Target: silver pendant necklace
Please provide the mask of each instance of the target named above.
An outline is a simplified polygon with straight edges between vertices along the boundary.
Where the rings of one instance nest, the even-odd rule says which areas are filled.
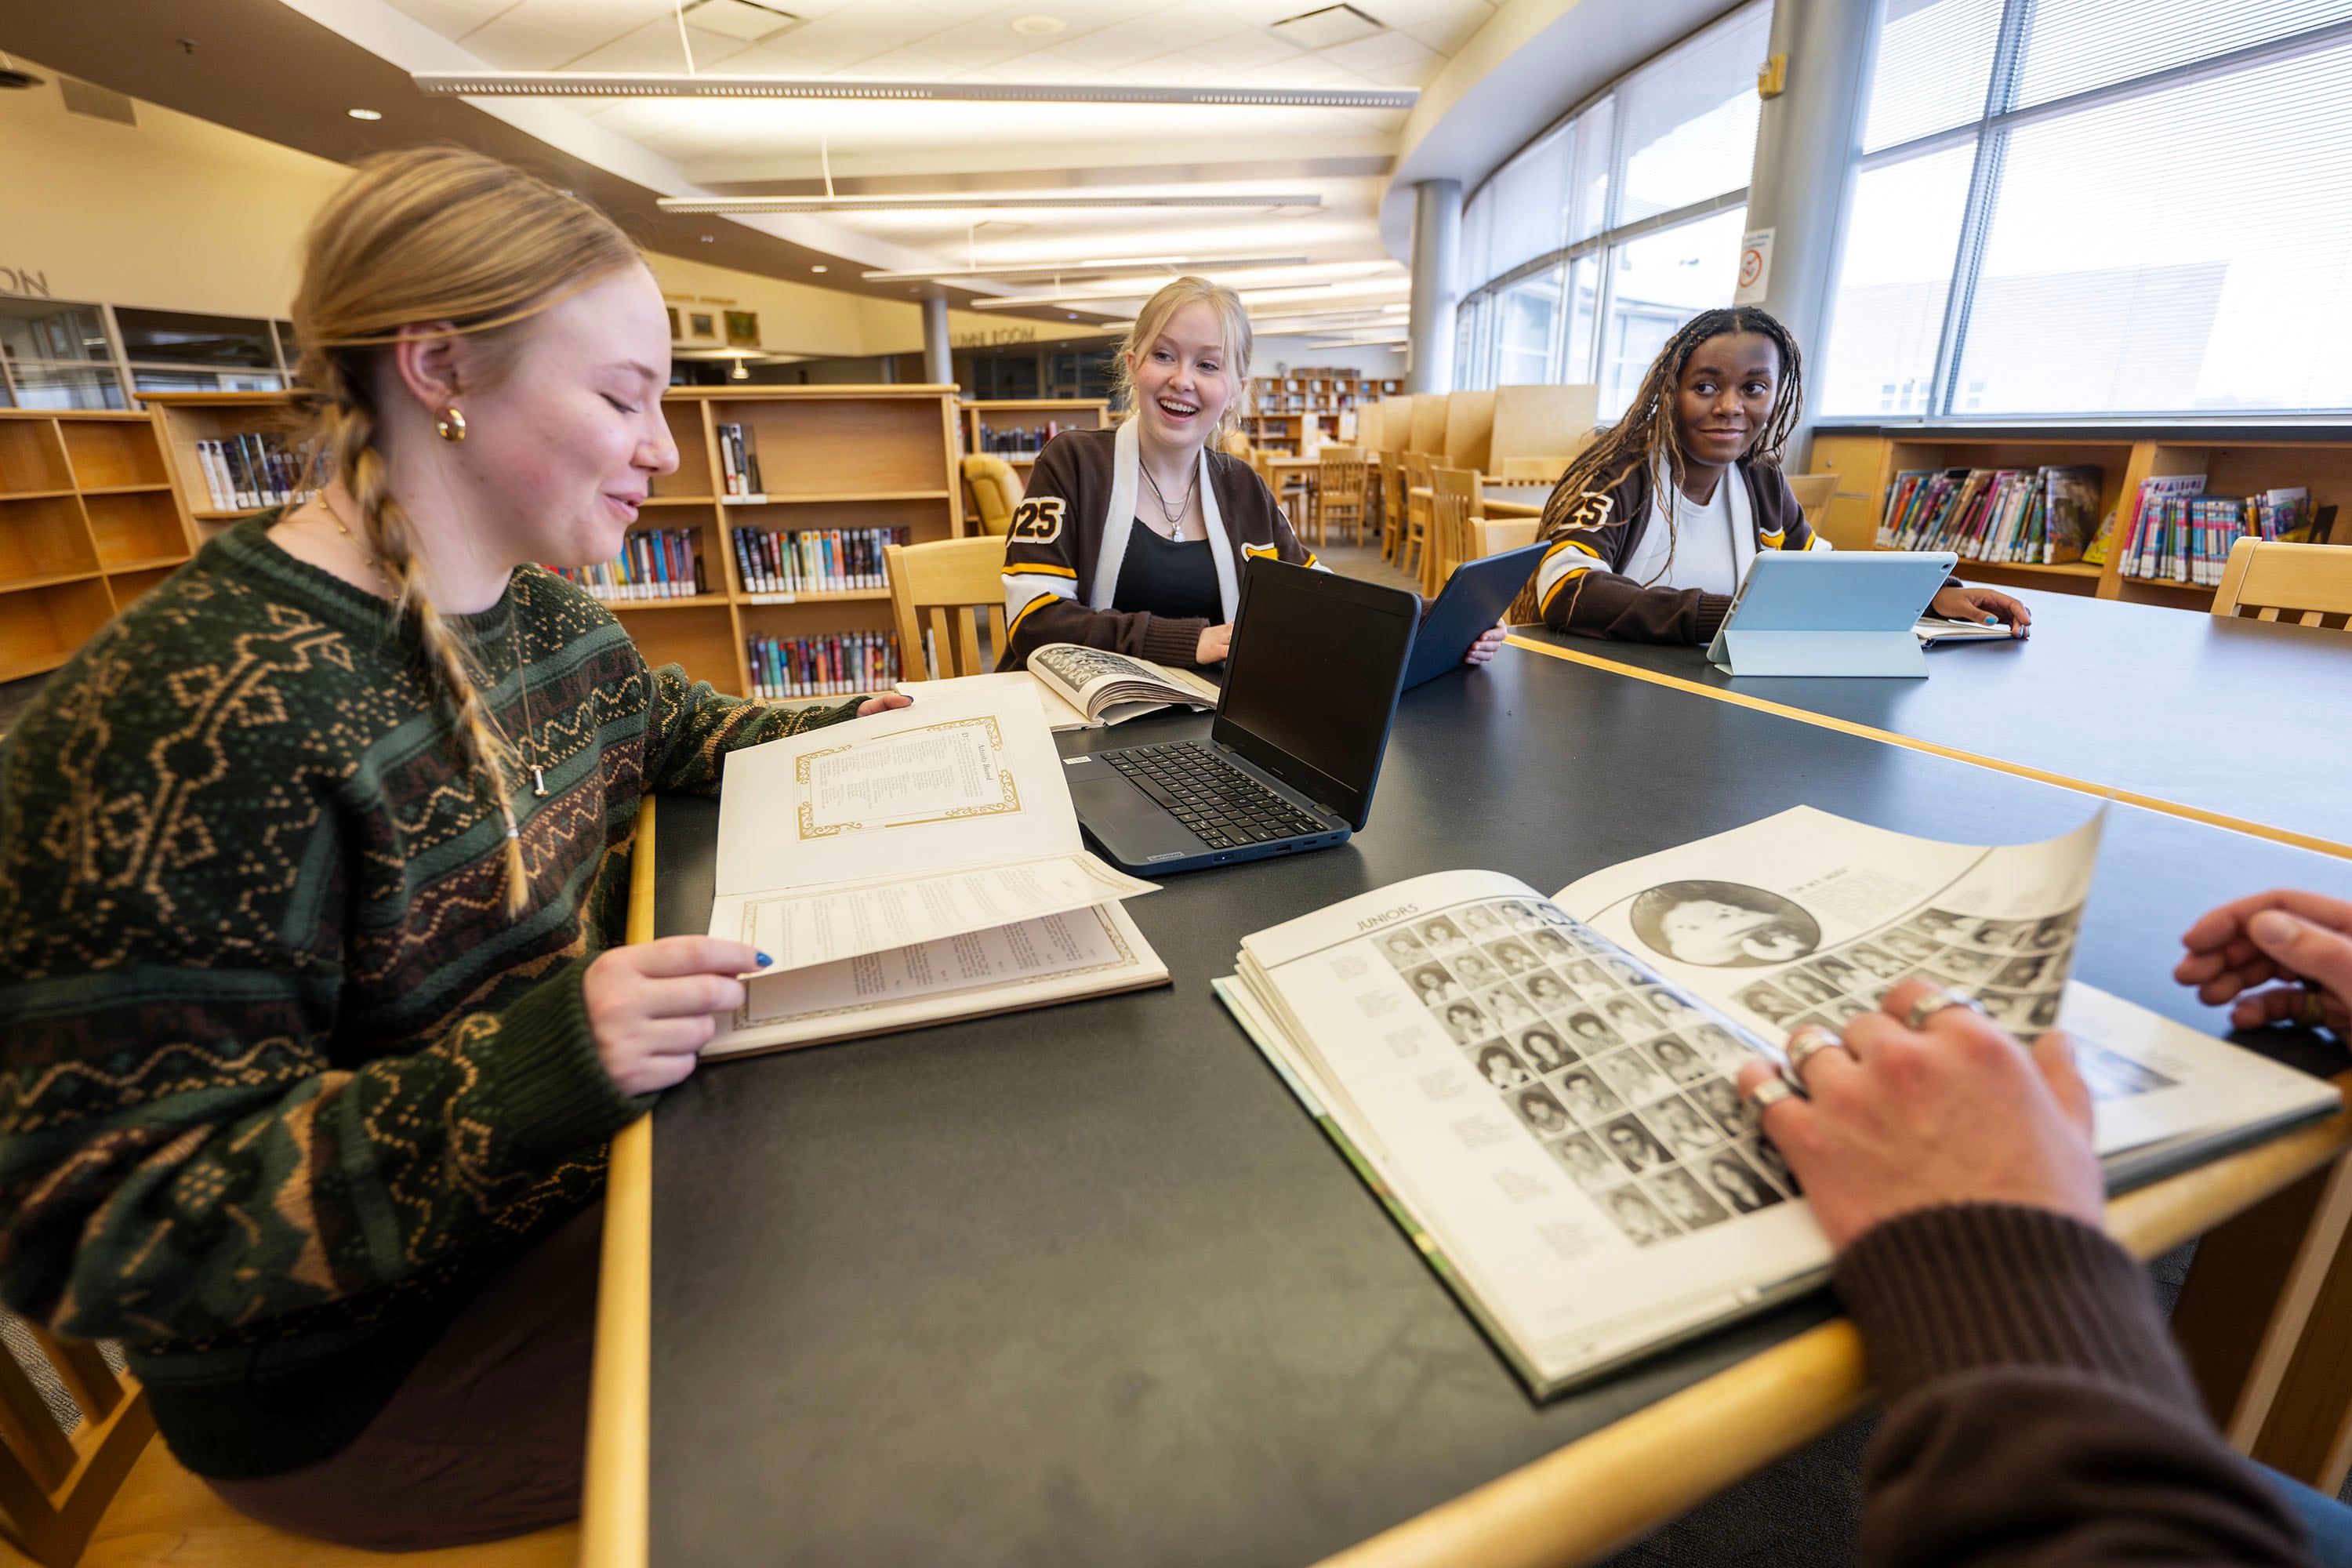
[[[1165,497],[1147,465],[1139,462],[1147,482],[1150,486],[1158,507],[1169,530],[1171,538],[1181,542],[1183,535],[1183,521],[1192,504],[1200,482],[1200,465],[1196,457],[1191,481],[1181,502],[1171,511]]]

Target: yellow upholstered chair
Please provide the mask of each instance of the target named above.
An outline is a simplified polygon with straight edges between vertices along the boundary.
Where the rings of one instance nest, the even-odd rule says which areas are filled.
[[[1470,529],[1480,511],[1479,474],[1475,470],[1443,467],[1432,468],[1432,495],[1421,578],[1424,596],[1434,596],[1472,549]]]
[[[1012,515],[1022,497],[1024,485],[1011,465],[999,457],[974,454],[961,459],[961,470],[982,532],[1001,537],[1009,531]]]
[[[2352,629],[2352,550],[2329,544],[2260,541],[2242,537],[2233,544],[2211,606],[2214,616],[2276,621],[2336,629]]]
[[[72,1401],[79,1418],[68,1430],[16,1355],[0,1350],[0,1563],[70,1568],[357,1568],[395,1561],[383,1554],[327,1544],[281,1531],[241,1515],[175,1460],[156,1433],[145,1394],[135,1379],[113,1373],[95,1345],[55,1340],[35,1326],[20,1323],[36,1362]],[[579,1526],[566,1524],[503,1542],[401,1554],[401,1568],[572,1568],[581,1553]]]
[[[941,679],[988,672],[978,639],[978,626],[983,618],[990,633],[989,656],[1000,656],[1007,643],[1002,577],[1006,545],[1002,538],[980,537],[884,548],[892,613],[907,679],[923,679],[929,661],[936,661],[936,675]],[[924,637],[931,638],[927,662]]]
[[[1317,479],[1317,500],[1314,519],[1314,542],[1318,548],[1326,543],[1328,535],[1341,526],[1348,528],[1350,543],[1360,544],[1364,536],[1370,496],[1370,467],[1360,447],[1328,445],[1319,451],[1320,465]]]

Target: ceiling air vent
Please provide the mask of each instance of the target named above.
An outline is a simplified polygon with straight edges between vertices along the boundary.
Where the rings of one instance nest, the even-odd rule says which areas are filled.
[[[1318,8],[1272,24],[1273,30],[1304,48],[1318,50],[1362,39],[1389,30],[1386,25],[1351,5],[1342,4]]]
[[[134,101],[127,96],[62,74],[58,78],[66,109],[71,113],[136,126]]]
[[[761,43],[803,25],[806,18],[749,0],[696,0],[683,8],[686,25],[747,43]]]

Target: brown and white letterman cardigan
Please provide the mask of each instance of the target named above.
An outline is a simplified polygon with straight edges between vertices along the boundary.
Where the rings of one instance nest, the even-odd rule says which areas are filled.
[[[1636,463],[1608,489],[1570,494],[1557,489],[1546,507],[1543,537],[1552,542],[1538,570],[1537,591],[1545,624],[1552,629],[1621,640],[1706,644],[1728,614],[1732,597],[1696,589],[1679,589],[1659,581],[1668,557],[1667,540],[1651,536],[1655,480],[1649,465]],[[1757,551],[1830,549],[1811,530],[1777,463],[1742,458],[1734,468],[1741,483],[1729,499],[1736,523],[1744,520],[1748,526],[1736,531],[1735,553],[1741,572]]]
[[[1061,642],[1112,649],[1178,668],[1196,665],[1199,636],[1211,622],[1118,610],[1112,602],[1134,520],[1138,468],[1137,429],[1131,418],[1114,429],[1064,431],[1041,452],[1011,523],[1003,577],[1009,637],[998,669],[1019,669],[1034,648]],[[1242,566],[1251,556],[1269,556],[1297,564],[1319,564],[1294,533],[1272,494],[1246,463],[1225,453],[1204,449],[1203,511],[1216,569],[1223,623],[1237,613]]]

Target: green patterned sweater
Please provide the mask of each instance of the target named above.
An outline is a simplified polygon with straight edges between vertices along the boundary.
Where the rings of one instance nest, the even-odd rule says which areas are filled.
[[[359,1434],[489,1271],[601,1195],[607,1139],[649,1103],[625,1097],[602,1068],[583,1010],[586,963],[622,935],[631,844],[644,791],[716,791],[724,752],[852,715],[854,705],[795,713],[730,699],[646,662],[614,616],[573,585],[525,567],[492,610],[452,621],[477,649],[489,707],[509,736],[525,723],[516,647],[527,653],[530,746],[548,793],[514,795],[532,900],[519,918],[505,913],[501,819],[457,768],[446,706],[433,706],[386,604],[288,555],[266,538],[269,513],[232,529],[89,641],[0,745],[0,1298],[60,1333],[125,1341],[172,1448],[196,1473],[229,1479],[278,1474],[330,1456]]]

